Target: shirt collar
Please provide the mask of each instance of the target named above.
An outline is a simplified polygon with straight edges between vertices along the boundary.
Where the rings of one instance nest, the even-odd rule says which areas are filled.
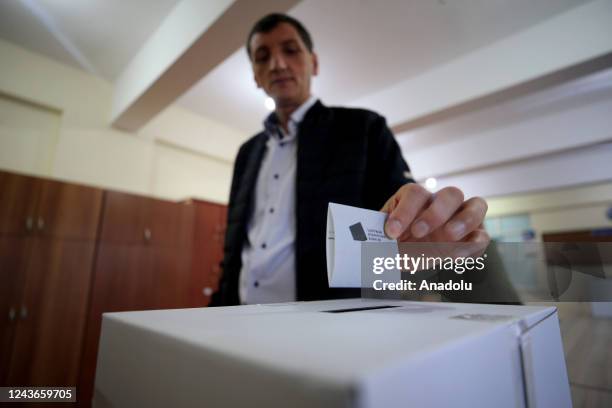
[[[317,102],[318,98],[312,94],[306,101],[291,114],[288,125],[290,135],[297,133],[297,127],[311,107]],[[278,119],[275,112],[271,112],[264,121],[264,127],[268,136],[275,136],[280,137],[279,132],[281,132],[278,125]]]
[[[318,98],[313,95],[311,95],[301,106],[292,113],[290,117],[290,121],[292,121],[298,124],[302,121],[305,115],[308,111],[316,102]]]

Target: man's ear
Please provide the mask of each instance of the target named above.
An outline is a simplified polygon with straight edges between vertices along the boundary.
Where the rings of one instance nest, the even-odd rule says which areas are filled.
[[[318,57],[316,53],[312,52],[313,68],[312,75],[314,76],[318,75],[319,66],[318,63]]]

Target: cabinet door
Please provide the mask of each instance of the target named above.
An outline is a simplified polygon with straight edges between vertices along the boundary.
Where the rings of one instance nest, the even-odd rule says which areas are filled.
[[[10,385],[51,386],[76,386],[79,371],[83,337],[86,320],[95,243],[85,241],[63,240],[50,240],[30,237],[32,241],[23,295],[18,314],[19,318],[14,338],[9,381]]]
[[[77,392],[79,401],[91,401],[93,393],[99,339],[101,332],[102,313],[111,312],[154,309],[157,297],[155,282],[155,256],[152,248],[144,245],[133,245],[102,243],[99,244],[91,297],[91,304],[88,319],[82,363],[82,368]]]
[[[221,273],[220,263],[223,255],[223,246],[225,227],[226,206],[199,201],[197,205],[193,249],[191,278],[192,286],[190,293],[190,300],[193,307],[200,307],[208,305],[211,296],[218,288],[218,283]]]
[[[151,210],[150,219],[147,226],[151,233],[150,244],[157,246],[161,246],[184,247],[190,244],[193,238],[194,206],[188,203],[176,203],[167,201],[151,199],[150,206]]]
[[[36,206],[38,197],[39,181],[35,178],[4,172],[0,172],[0,190],[1,194],[0,205],[0,235],[14,235],[25,236],[34,226],[34,213]]]
[[[92,298],[92,307],[99,312],[112,312],[136,310],[145,310],[153,308],[155,301],[155,289],[154,254],[151,247],[139,245],[99,244]]]
[[[46,180],[41,183],[41,190],[35,225],[38,235],[47,237],[88,240],[95,240],[99,222],[102,203],[103,190],[72,184]]]
[[[13,339],[18,317],[18,313],[24,280],[27,257],[27,239],[18,237],[14,237],[0,236],[0,386],[7,385],[12,349]]]
[[[104,243],[123,244],[139,244],[173,246],[186,245],[190,242],[193,229],[194,210],[192,204],[178,203],[116,192],[107,192],[104,206],[101,239]]]
[[[155,285],[157,297],[155,307],[159,309],[184,308],[192,307],[189,297],[192,286],[190,270],[191,264],[191,247],[166,247],[160,246],[154,248],[156,284]]]
[[[224,249],[225,235],[227,227],[227,206],[222,206],[220,205],[218,209],[218,218],[216,230],[217,234],[216,246],[214,249],[214,262],[217,267],[216,271],[213,277],[217,282],[221,277],[222,271],[220,265],[223,259],[224,253]]]
[[[154,209],[152,223],[153,236],[151,241],[155,259],[156,289],[157,296],[156,301],[156,307],[161,309],[172,308],[183,308],[190,307],[189,294],[192,286],[191,277],[191,264],[194,224],[194,205],[186,203],[171,203],[157,200],[153,205]]]
[[[145,230],[149,228],[152,199],[144,197],[123,193],[106,191],[102,218],[101,237],[101,242],[113,244],[142,244],[146,242]]]

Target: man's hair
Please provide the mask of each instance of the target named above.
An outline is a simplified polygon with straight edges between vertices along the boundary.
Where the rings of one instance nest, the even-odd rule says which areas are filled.
[[[281,23],[285,23],[289,24],[295,28],[301,39],[307,48],[309,52],[313,52],[313,44],[311,36],[302,23],[296,19],[288,15],[279,13],[273,13],[265,16],[256,22],[250,32],[247,38],[246,47],[249,58],[251,58],[251,49],[250,42],[253,36],[258,33],[267,33],[271,31]]]

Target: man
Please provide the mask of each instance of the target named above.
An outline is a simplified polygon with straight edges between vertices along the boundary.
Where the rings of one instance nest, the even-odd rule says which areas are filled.
[[[328,203],[334,202],[389,212],[385,233],[391,238],[437,242],[462,241],[473,243],[476,250],[485,248],[490,238],[481,226],[488,206],[481,197],[464,201],[463,193],[455,187],[445,188],[433,195],[413,181],[399,148],[383,117],[367,110],[326,107],[310,93],[311,78],[318,74],[319,65],[310,35],[300,22],[287,15],[271,14],[256,22],[247,39],[247,49],[256,84],[276,102],[275,111],[264,122],[265,130],[247,141],[241,148],[236,159],[229,203],[223,276],[212,303],[218,305],[325,299],[359,295],[359,291],[330,289],[327,284],[325,253],[326,216]]]

